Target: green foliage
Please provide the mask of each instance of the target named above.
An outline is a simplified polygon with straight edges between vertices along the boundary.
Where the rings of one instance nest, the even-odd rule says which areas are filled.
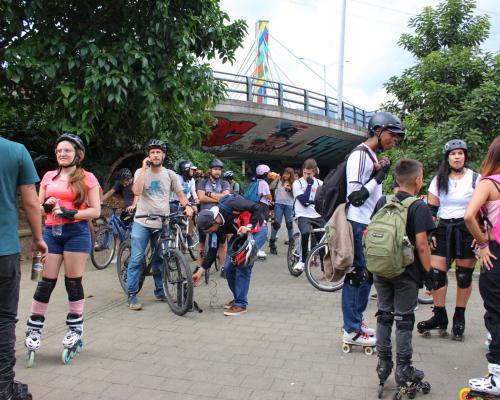
[[[232,63],[246,31],[246,23],[240,19],[230,23],[228,15],[220,10],[218,0],[185,1],[181,0],[142,1],[120,0],[109,2],[98,0],[75,2],[63,0],[21,2],[12,0],[0,0],[2,14],[0,28],[0,89],[8,101],[7,108],[29,111],[26,119],[16,118],[27,124],[31,121],[29,115],[43,115],[43,121],[39,121],[39,129],[45,132],[73,131],[85,137],[93,149],[93,158],[110,161],[125,149],[137,149],[153,136],[166,138],[179,143],[198,143],[209,131],[209,116],[205,110],[224,96],[224,86],[214,79],[207,61],[217,57]]]
[[[388,110],[398,112],[403,118],[407,131],[404,144],[400,148],[391,150],[390,157],[396,159],[403,157],[411,157],[419,160],[423,163],[427,182],[432,178],[443,158],[442,149],[445,142],[453,138],[460,138],[467,142],[469,149],[470,165],[477,170],[491,141],[500,134],[500,122],[498,116],[500,97],[500,56],[483,52],[478,46],[487,38],[490,23],[486,17],[474,15],[475,2],[471,0],[446,0],[435,8],[426,7],[422,13],[410,20],[409,26],[414,29],[414,34],[404,33],[398,43],[412,53],[417,60],[414,66],[407,69],[399,76],[392,76],[385,85],[387,92],[393,94],[397,100],[385,105]]]

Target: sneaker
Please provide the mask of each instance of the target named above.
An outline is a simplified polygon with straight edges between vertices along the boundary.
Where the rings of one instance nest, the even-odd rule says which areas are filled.
[[[374,293],[370,296],[371,301],[372,300],[377,300],[378,296],[376,292]]]
[[[284,245],[289,245],[289,240],[285,240],[284,243]]]
[[[155,300],[160,301],[165,301],[166,299],[166,295],[165,297],[164,293],[156,294],[156,293],[154,294]]]
[[[230,301],[224,305],[224,309],[231,309],[234,305],[234,300],[232,300]]]
[[[246,308],[242,308],[238,306],[234,305],[227,310],[223,312],[225,316],[235,316],[240,315],[247,312]]]
[[[257,257],[260,258],[266,258],[267,256],[265,252],[261,250],[260,249],[257,253]]]
[[[293,266],[293,270],[296,272],[300,272],[304,271],[304,266],[305,266],[304,262],[300,261],[299,261]]]
[[[375,346],[376,344],[376,339],[375,337],[371,337],[365,333],[361,333],[361,334],[355,331],[348,333],[344,330],[343,337],[343,342],[349,344],[359,345],[364,346]]]
[[[137,311],[142,309],[142,305],[140,304],[136,295],[132,295],[128,297],[128,305],[130,310],[132,310]]]
[[[368,327],[368,325],[364,322],[366,321],[362,321],[361,328],[363,333],[367,334],[369,336],[375,336],[376,332],[375,329]]]

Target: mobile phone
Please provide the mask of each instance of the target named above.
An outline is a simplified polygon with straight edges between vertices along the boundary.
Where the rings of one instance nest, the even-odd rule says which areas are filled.
[[[150,167],[151,166],[151,162],[150,161],[146,161],[147,168],[148,167]]]

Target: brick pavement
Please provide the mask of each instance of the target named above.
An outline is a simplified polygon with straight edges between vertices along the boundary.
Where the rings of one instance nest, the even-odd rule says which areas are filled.
[[[59,279],[50,304],[41,347],[32,370],[25,367],[24,331],[35,284],[29,280],[29,264],[24,264],[19,316],[17,350],[17,378],[29,384],[35,400],[71,399],[145,399],[190,400],[226,399],[251,400],[284,399],[316,400],[375,399],[378,382],[375,371],[377,356],[367,356],[358,348],[348,355],[341,352],[341,321],[340,293],[323,293],[315,290],[303,276],[296,278],[289,275],[285,263],[285,246],[280,246],[280,256],[268,256],[267,261],[256,263],[251,287],[249,313],[236,317],[223,317],[222,305],[231,298],[225,281],[216,275],[208,286],[203,285],[196,289],[195,297],[204,312],[178,317],[171,312],[166,304],[154,300],[152,293],[152,279],[148,279],[140,295],[145,310],[133,313],[126,306],[126,300],[117,280],[115,263],[103,271],[95,270],[89,262],[84,280],[86,298],[85,349],[70,365],[62,365],[60,360],[67,303],[63,280]],[[426,339],[414,334],[414,364],[425,371],[426,376],[433,386],[431,394],[418,398],[448,400],[458,398],[458,393],[469,377],[485,375],[486,369],[482,304],[475,279],[473,293],[466,316],[466,340],[463,344],[439,337]],[[371,300],[366,317],[370,327],[375,324],[376,303]],[[421,306],[416,315],[417,321],[430,317],[430,306]],[[385,398],[391,398],[395,383],[392,375],[386,386]],[[454,298],[454,277],[450,276],[452,287],[450,301]]]

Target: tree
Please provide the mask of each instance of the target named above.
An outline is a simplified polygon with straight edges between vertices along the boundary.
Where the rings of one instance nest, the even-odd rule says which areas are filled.
[[[476,169],[484,156],[489,143],[500,134],[500,122],[498,116],[500,104],[500,57],[483,51],[479,46],[487,38],[490,24],[486,16],[474,16],[475,4],[474,0],[447,0],[434,8],[426,7],[423,12],[410,20],[409,27],[414,29],[414,34],[404,33],[398,43],[416,57],[416,64],[407,69],[398,77],[392,76],[385,85],[387,92],[392,94],[398,99],[385,107],[397,112],[403,117],[407,130],[406,140],[401,149],[395,150],[395,158],[406,156],[418,159],[424,163],[426,175],[434,173],[442,159],[442,148],[444,143],[451,138],[460,138],[466,141],[470,149],[471,163]]]
[[[90,145],[89,151],[94,159],[111,161],[124,151],[135,150],[153,136],[159,136],[180,143],[196,143],[209,132],[207,108],[223,98],[224,86],[214,79],[207,61],[216,57],[232,62],[246,32],[246,23],[240,19],[230,23],[228,15],[220,10],[218,0],[145,0],[141,1],[129,0],[101,1],[37,0],[28,1],[0,0],[0,105],[3,117],[12,109],[20,110],[15,119],[22,125],[8,127],[16,132],[26,132],[26,125],[35,126],[39,136],[55,135],[65,130],[73,131],[85,137]]]

